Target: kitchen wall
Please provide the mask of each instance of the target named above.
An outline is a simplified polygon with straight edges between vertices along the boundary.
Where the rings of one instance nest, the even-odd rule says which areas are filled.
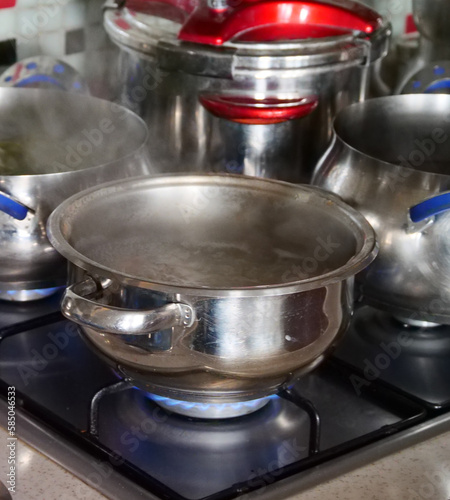
[[[92,94],[108,97],[108,80],[115,62],[115,47],[110,43],[102,25],[102,6],[105,0],[15,0],[0,0],[0,71],[19,60],[37,55],[47,55],[64,60],[87,78]]]

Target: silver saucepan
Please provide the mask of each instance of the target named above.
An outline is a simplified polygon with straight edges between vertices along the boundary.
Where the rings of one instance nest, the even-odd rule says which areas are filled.
[[[31,300],[50,293],[54,287],[64,285],[66,281],[66,265],[64,261],[48,242],[45,231],[45,223],[52,210],[65,199],[77,192],[103,182],[147,173],[149,169],[146,150],[147,130],[143,121],[131,112],[120,106],[95,98],[57,91],[38,89],[18,89],[2,88],[0,94],[0,299]]]
[[[188,401],[237,401],[254,399],[275,392],[277,388],[317,365],[347,326],[353,309],[353,277],[374,259],[377,248],[373,230],[363,217],[336,197],[316,188],[241,176],[213,175],[176,175],[110,183],[73,196],[54,211],[48,222],[48,234],[53,246],[69,261],[71,284],[63,296],[62,311],[65,316],[81,325],[84,336],[125,377],[152,393]]]
[[[376,261],[360,275],[363,294],[371,304],[391,312],[404,321],[424,321],[450,324],[450,193],[446,192],[450,189],[450,96],[425,94],[384,97],[353,105],[339,113],[334,125],[335,136],[331,146],[318,165],[313,182],[322,187],[337,194],[364,215],[376,231],[380,247],[380,254]]]

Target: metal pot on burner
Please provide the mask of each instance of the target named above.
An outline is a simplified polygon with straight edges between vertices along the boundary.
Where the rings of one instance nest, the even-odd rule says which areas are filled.
[[[48,242],[45,227],[48,216],[57,205],[73,194],[89,187],[111,180],[146,174],[150,170],[146,150],[147,130],[142,120],[130,111],[120,106],[92,97],[51,90],[1,88],[0,93],[0,106],[2,115],[0,121],[0,299],[23,301],[36,299],[54,292],[54,288],[63,286],[66,281],[66,263]]]
[[[251,400],[266,396],[318,365],[346,328],[353,310],[353,277],[373,260],[377,250],[373,230],[363,217],[336,197],[315,188],[241,176],[213,175],[175,175],[111,183],[74,196],[60,205],[51,215],[48,224],[48,234],[53,245],[70,263],[70,283],[62,302],[63,314],[80,325],[85,340],[125,378],[151,393],[184,401],[231,402]]]
[[[449,138],[450,134],[450,97],[445,95],[403,95],[380,98],[352,105],[338,114],[334,124],[334,138],[332,144],[319,163],[313,181],[317,185],[337,194],[364,215],[376,231],[380,247],[380,253],[376,261],[359,275],[362,293],[370,304],[388,311],[407,323],[422,321],[450,324],[450,212]]]

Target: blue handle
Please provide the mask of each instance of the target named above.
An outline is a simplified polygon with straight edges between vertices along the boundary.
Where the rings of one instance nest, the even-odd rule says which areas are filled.
[[[18,87],[25,87],[31,84],[42,83],[49,83],[56,86],[57,87],[63,89],[63,85],[57,80],[47,75],[44,75],[36,74],[22,80],[18,82],[15,86]]]
[[[434,216],[445,211],[450,210],[450,192],[446,192],[425,200],[422,202],[410,208],[409,211],[411,220],[416,223],[426,219]]]
[[[450,79],[446,78],[446,79],[439,80],[433,83],[425,89],[424,93],[432,93],[436,91],[444,90],[448,90],[450,87]]]
[[[28,213],[28,208],[21,204],[7,197],[0,193],[0,211],[2,211],[14,218],[18,220],[24,220]]]

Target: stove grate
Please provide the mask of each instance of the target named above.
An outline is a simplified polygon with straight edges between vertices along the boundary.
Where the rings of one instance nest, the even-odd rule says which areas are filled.
[[[303,394],[301,388],[283,388],[277,395],[305,412],[309,420],[309,443],[307,456],[280,468],[275,474],[263,473],[252,480],[237,483],[213,494],[202,497],[202,500],[230,500],[309,469],[314,466],[322,464],[398,432],[414,426],[430,417],[430,410],[385,384],[374,381],[371,385],[363,390],[382,405],[391,407],[401,417],[399,421],[324,450],[320,447],[323,423],[317,404]],[[135,390],[127,380],[118,380],[114,374],[109,382],[99,389],[91,396],[87,413],[87,429],[81,429],[72,425],[43,405],[20,387],[16,389],[18,408],[42,423],[44,427],[49,427],[81,449],[85,450],[94,457],[113,463],[116,470],[161,499],[192,500],[192,498],[183,496],[159,480],[146,473],[129,461],[118,456],[109,448],[99,441],[99,407],[104,398],[126,390]],[[64,319],[58,311],[40,317],[10,325],[0,329],[0,361],[3,344],[7,339],[26,334],[32,330],[54,325]],[[331,359],[326,362],[329,368],[347,378],[359,372],[346,363]],[[5,400],[9,381],[0,369],[0,394]]]

